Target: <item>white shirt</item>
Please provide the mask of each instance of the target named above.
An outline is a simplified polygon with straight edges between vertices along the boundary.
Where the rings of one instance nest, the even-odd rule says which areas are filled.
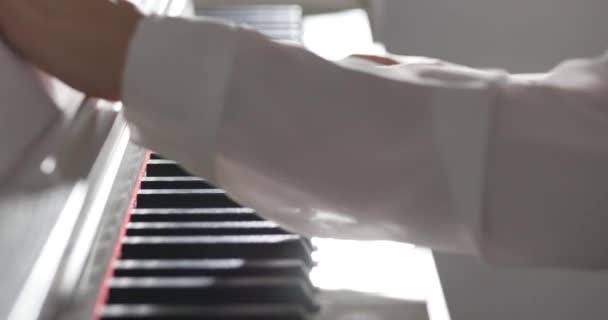
[[[353,59],[336,63],[327,61],[297,46],[274,43],[253,31],[215,21],[149,17],[141,21],[130,48],[123,88],[125,113],[137,141],[185,165],[192,173],[208,178],[240,202],[288,228],[307,235],[360,239],[405,241],[446,251],[474,254],[498,264],[585,266],[608,265],[608,123],[608,58],[570,61],[543,75],[512,75],[500,70],[477,70],[438,61],[403,58],[402,65],[384,67]]]

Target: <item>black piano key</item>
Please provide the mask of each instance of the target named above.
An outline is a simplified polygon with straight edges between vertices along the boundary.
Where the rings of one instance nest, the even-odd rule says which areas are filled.
[[[192,177],[182,177],[178,176],[176,177],[144,177],[141,181],[141,189],[215,189],[215,187],[211,185],[205,180],[200,178]]]
[[[121,259],[188,259],[221,258],[268,259],[287,259],[291,258],[300,259],[308,265],[312,265],[311,250],[309,243],[299,235],[250,235],[248,236],[129,236],[123,239]]]
[[[228,208],[161,208],[135,209],[131,214],[131,222],[154,222],[173,221],[177,222],[184,221],[261,221],[262,219],[252,209],[236,207]]]
[[[127,235],[132,236],[150,236],[193,235],[257,235],[280,234],[289,234],[285,230],[280,228],[277,224],[269,221],[220,221],[216,222],[132,222],[127,225]]]
[[[310,282],[309,276],[310,268],[301,261],[296,259],[255,260],[233,259],[200,259],[198,260],[118,260],[114,265],[114,276],[123,277],[198,276],[212,276],[216,277],[227,276],[239,277],[248,276],[279,276],[296,277]]]
[[[153,159],[155,160],[150,160],[146,168],[146,176],[154,177],[171,176],[192,176],[189,172],[179,165],[173,161],[167,162],[163,159]]]
[[[246,305],[214,306],[186,305],[117,304],[112,304],[104,307],[101,314],[101,320],[305,320],[310,318],[308,313],[300,306],[296,304],[280,304]]]
[[[248,304],[282,304],[299,303],[311,311],[319,309],[314,300],[314,292],[307,283],[296,278],[284,277],[138,277],[115,277],[109,281],[109,304],[186,304],[209,305]]]
[[[139,191],[137,198],[137,208],[189,208],[212,207],[218,208],[227,207],[238,207],[239,205],[227,196],[223,190],[219,189],[147,189]]]
[[[259,221],[215,221],[197,222],[177,222],[173,221],[167,222],[132,222],[127,224],[126,235],[131,236],[185,236],[208,235],[271,235],[292,234],[283,229],[273,222],[261,220]],[[302,239],[309,249],[313,248],[308,238]]]

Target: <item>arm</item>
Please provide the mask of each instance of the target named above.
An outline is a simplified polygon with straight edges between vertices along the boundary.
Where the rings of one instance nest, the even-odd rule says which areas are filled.
[[[606,179],[604,167],[607,150],[604,110],[606,103],[606,58],[568,63],[540,77],[507,76],[500,72],[479,71],[452,65],[402,65],[378,68],[363,64],[339,65],[322,60],[300,48],[275,44],[253,32],[211,22],[148,18],[140,24],[141,15],[124,1],[114,4],[104,0],[64,0],[61,5],[47,6],[45,1],[0,0],[0,33],[29,60],[80,90],[107,98],[124,97],[127,116],[139,141],[185,164],[191,170],[223,186],[245,205],[256,207],[261,213],[303,233],[357,238],[403,240],[447,250],[479,254],[496,263],[578,266],[606,266]],[[122,77],[127,48],[131,47],[124,82]]]
[[[456,160],[471,163],[468,169],[478,172],[483,164],[485,135],[497,87],[504,75],[499,72],[482,72],[455,66],[429,70],[402,66],[380,68],[362,64],[339,65],[323,60],[301,48],[274,43],[254,32],[211,22],[147,18],[141,23],[132,43],[125,80],[125,111],[140,142],[182,163],[194,173],[208,178],[221,186],[244,205],[254,207],[261,214],[304,234],[347,238],[400,240],[452,251],[476,253],[476,240],[471,237],[478,212],[463,218],[454,210],[442,153],[434,143],[436,133],[454,138],[462,130],[464,135],[453,142],[471,151]],[[461,124],[445,126],[454,107],[462,116],[456,119]],[[435,130],[439,117],[445,130]],[[476,188],[482,188],[480,172],[477,176]],[[174,63],[167,63],[167,57],[177,56]]]
[[[605,267],[608,263],[607,249],[608,173],[606,166],[608,160],[608,56],[599,59],[577,60],[564,63],[545,75],[535,78],[514,76],[502,92],[497,104],[487,167],[484,222],[483,251],[488,260],[503,264],[558,265],[572,267]]]
[[[453,212],[443,162],[434,145],[436,128],[443,137],[460,137],[453,130],[473,133],[473,141],[463,135],[458,142],[472,150],[463,159],[476,173],[474,196],[482,185],[479,171],[483,163],[485,134],[497,82],[494,73],[460,69],[427,75],[405,68],[383,69],[350,65],[350,69],[322,60],[300,48],[275,44],[253,32],[210,22],[147,18],[141,24],[142,15],[126,1],[111,2],[104,0],[65,0],[53,6],[44,1],[0,0],[0,33],[27,59],[70,85],[91,95],[112,99],[124,97],[126,114],[139,141],[183,163],[191,170],[221,184],[245,204],[258,208],[261,212],[305,233],[376,239],[386,238],[409,241],[462,252],[476,251],[464,221]],[[472,126],[452,125],[447,127],[434,122],[452,105],[458,105],[459,115],[470,115]],[[257,177],[248,176],[250,171],[265,179],[261,194],[255,194]],[[478,210],[474,210],[472,222],[478,221]],[[306,168],[299,167],[305,161],[312,166]]]
[[[364,239],[387,239],[412,242],[442,250],[481,255],[493,263],[579,267],[606,265],[604,213],[608,207],[608,174],[604,167],[608,160],[608,127],[603,112],[606,102],[606,61],[599,59],[564,64],[549,73],[535,76],[507,76],[500,72],[480,71],[443,63],[404,64],[391,67],[373,67],[365,63],[338,65],[321,59],[300,48],[276,44],[251,31],[205,22],[188,23],[177,20],[144,21],[133,42],[126,84],[127,115],[144,143],[184,163],[194,173],[211,178],[242,203],[296,231],[311,235]],[[163,48],[183,54],[171,70],[154,69],[169,55]],[[170,43],[153,41],[148,37],[165,33]],[[151,82],[167,100],[149,93]],[[156,136],[156,127],[170,128],[161,132],[175,135]],[[186,85],[183,93],[171,85],[177,81]],[[148,52],[160,52],[155,59]],[[165,76],[174,71],[176,78]]]

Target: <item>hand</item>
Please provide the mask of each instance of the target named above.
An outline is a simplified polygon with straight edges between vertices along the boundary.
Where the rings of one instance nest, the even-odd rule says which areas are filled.
[[[121,95],[122,79],[127,57],[129,43],[142,16],[134,6],[123,0],[113,3],[107,0],[0,0],[0,34],[22,55],[38,67],[53,75],[75,88],[93,96],[115,100],[120,99]]]

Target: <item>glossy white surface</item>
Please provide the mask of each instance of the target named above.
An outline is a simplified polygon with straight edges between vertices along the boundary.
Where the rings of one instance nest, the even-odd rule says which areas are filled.
[[[78,237],[79,250],[69,258],[80,253],[80,259],[70,259],[70,263],[79,264],[88,250],[83,248],[94,235],[90,231],[98,221],[90,218],[81,230],[76,227],[85,215],[102,210],[105,204],[103,200],[112,184],[113,177],[116,173],[116,161],[120,161],[128,135],[114,146],[111,132],[126,132],[125,123],[117,120],[119,107],[90,99],[83,104],[84,96],[54,79],[36,72],[13,55],[4,45],[0,43],[0,160],[0,260],[3,264],[3,271],[0,276],[0,319],[6,319],[11,311],[10,319],[35,319],[43,306],[53,312],[63,297],[55,295],[51,304],[44,300],[55,283],[58,268],[74,234],[74,228],[87,233]],[[183,8],[186,1],[174,1]],[[74,282],[69,279],[64,282],[69,286]]]
[[[49,126],[60,117],[60,112],[45,89],[41,80],[42,76],[14,55],[1,41],[0,43],[0,145],[2,149],[0,153],[0,181],[15,164]]]
[[[450,320],[432,256],[429,250],[417,248],[409,244],[386,241],[357,241],[314,238],[313,243],[318,248],[312,257],[318,264],[311,273],[311,279],[316,286],[322,289],[320,300],[324,307],[318,320],[335,319],[391,320],[411,320],[415,319]]]

